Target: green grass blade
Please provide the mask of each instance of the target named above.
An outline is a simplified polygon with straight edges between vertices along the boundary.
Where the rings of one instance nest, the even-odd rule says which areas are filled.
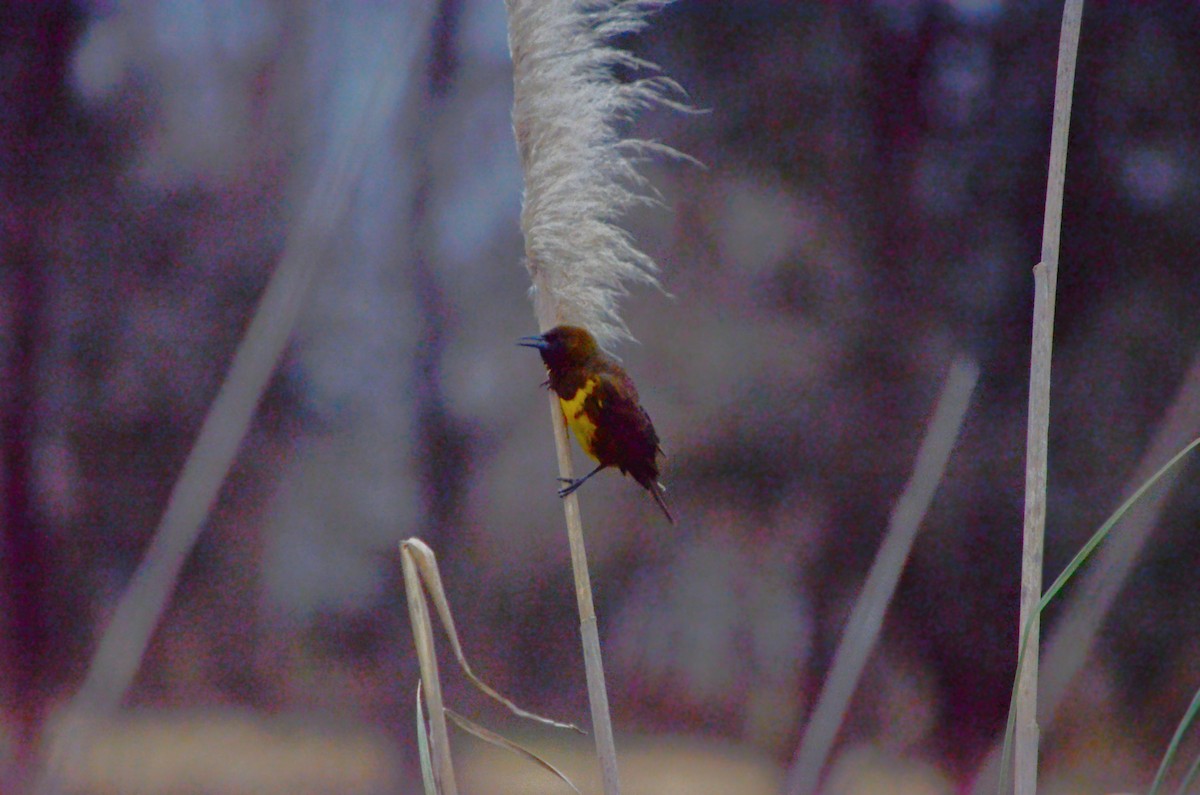
[[[1200,756],[1198,756],[1189,769],[1178,789],[1176,795],[1185,795],[1200,771]]]
[[[1181,450],[1140,486],[1102,525],[1084,545],[1046,591],[1038,604],[1036,614],[1040,615],[1052,599],[1056,597],[1084,563],[1118,523],[1140,499],[1200,444],[1200,438],[1196,438]],[[1004,738],[997,792],[1002,795],[1011,789],[1011,757],[1015,718],[1014,706],[1019,673],[1024,661],[1033,617],[1022,629],[1017,669],[1013,687]],[[1200,708],[1200,691],[1177,731],[1177,736],[1167,753],[1172,758],[1182,732]],[[1170,759],[1164,758],[1161,776]]]
[[[1039,603],[1039,613],[1055,597],[1114,527],[1143,496],[1200,444],[1200,438],[1196,438],[1180,451],[1143,484],[1121,505],[1079,551],[1064,570],[1047,590]]]
[[[1176,755],[1184,735],[1200,710],[1200,690],[1198,690],[1193,697],[1188,709],[1181,720],[1171,741],[1162,759],[1157,773],[1149,791],[1148,795],[1157,795],[1168,770]],[[1189,772],[1189,778],[1193,776],[1196,765],[1193,765],[1193,770]]]

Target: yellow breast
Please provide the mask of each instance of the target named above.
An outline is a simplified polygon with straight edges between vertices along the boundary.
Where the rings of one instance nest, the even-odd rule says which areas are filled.
[[[560,398],[560,403],[565,419],[584,451],[592,458],[598,460],[593,452],[593,442],[596,429],[596,424],[586,415],[584,403],[595,389],[597,382],[595,378],[589,378],[585,384],[569,399]]]

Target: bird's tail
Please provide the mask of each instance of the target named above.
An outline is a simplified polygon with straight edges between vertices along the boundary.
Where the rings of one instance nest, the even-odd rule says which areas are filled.
[[[648,489],[656,502],[663,512],[670,523],[675,525],[675,521],[669,509],[665,499],[665,488],[660,482],[652,481]]]

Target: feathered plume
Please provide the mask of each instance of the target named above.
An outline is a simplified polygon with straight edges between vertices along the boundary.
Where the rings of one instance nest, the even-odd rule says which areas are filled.
[[[656,104],[680,107],[667,97],[680,91],[673,81],[658,75],[623,83],[613,77],[615,67],[654,72],[655,66],[609,44],[613,37],[643,29],[647,16],[670,0],[507,0],[515,92],[513,116],[515,135],[525,177],[525,192],[521,220],[525,241],[525,263],[531,275],[536,312],[543,329],[563,322],[585,326],[606,346],[630,335],[616,311],[616,299],[625,293],[628,280],[657,285],[655,262],[636,247],[616,221],[634,205],[650,201],[635,164],[649,151],[678,155],[662,144],[620,137],[616,127],[638,111]]]

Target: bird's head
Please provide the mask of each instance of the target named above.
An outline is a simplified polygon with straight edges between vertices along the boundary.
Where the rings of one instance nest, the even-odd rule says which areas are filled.
[[[519,345],[538,349],[544,362],[549,369],[557,371],[581,365],[593,357],[599,350],[596,340],[590,332],[579,326],[559,325],[541,335],[521,338],[518,342]]]

